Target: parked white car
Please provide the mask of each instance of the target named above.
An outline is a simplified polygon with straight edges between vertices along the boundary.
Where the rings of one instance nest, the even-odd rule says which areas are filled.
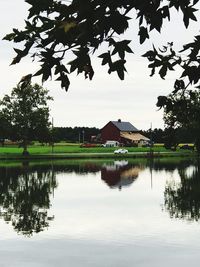
[[[119,142],[117,141],[108,140],[108,142],[107,140],[105,144],[102,144],[103,147],[115,147],[119,146]]]
[[[113,152],[116,154],[124,154],[128,153],[128,150],[124,149],[118,149]]]

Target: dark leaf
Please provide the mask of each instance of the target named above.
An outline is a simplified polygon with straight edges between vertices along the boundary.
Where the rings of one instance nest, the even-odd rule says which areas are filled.
[[[32,74],[28,74],[28,75],[23,76],[20,81],[19,83],[24,82],[30,82],[32,77]]]
[[[195,9],[190,6],[186,8],[184,12],[184,15],[183,20],[186,28],[187,28],[189,24],[189,20],[191,19],[195,21],[197,21],[196,16],[195,18],[194,12],[198,11],[196,10],[198,9]]]
[[[174,84],[174,89],[173,93],[177,93],[179,90],[183,90],[185,88],[185,84],[183,80],[176,80]]]
[[[165,65],[163,65],[160,70],[159,73],[160,77],[163,79],[164,79],[167,73],[167,66]]]
[[[156,106],[160,108],[164,107],[167,103],[167,97],[165,96],[159,96],[158,99]]]
[[[7,34],[3,39],[4,40],[11,41],[15,38],[16,34],[14,33],[9,33],[11,34]]]
[[[85,77],[87,80],[88,76],[90,80],[92,80],[94,73],[94,71],[91,65],[92,64],[88,64],[84,66]]]
[[[148,28],[142,27],[141,26],[138,34],[140,37],[140,44],[144,43],[146,39],[149,39],[149,35],[147,29]]]
[[[108,53],[104,53],[100,55],[99,54],[99,58],[100,58],[104,59],[102,61],[102,65],[108,64],[109,66],[112,62],[110,52],[106,52]]]

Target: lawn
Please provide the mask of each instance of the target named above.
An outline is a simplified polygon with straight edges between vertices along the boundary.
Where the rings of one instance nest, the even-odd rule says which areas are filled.
[[[38,144],[33,146],[30,146],[28,149],[29,153],[34,155],[35,154],[50,154],[55,153],[53,154],[64,153],[113,153],[116,148],[111,147],[111,148],[104,147],[100,147],[82,148],[77,144],[71,144],[63,143],[61,144],[55,144],[53,148],[50,146],[43,146]],[[16,146],[9,146],[7,147],[0,147],[0,155],[7,154],[21,154],[23,149]],[[150,148],[142,147],[129,147],[127,148],[129,152],[150,152]],[[160,146],[156,146],[151,149],[155,152],[171,152],[171,150],[166,150],[164,147]]]

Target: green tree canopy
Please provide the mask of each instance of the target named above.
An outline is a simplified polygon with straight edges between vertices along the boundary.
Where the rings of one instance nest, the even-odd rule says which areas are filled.
[[[169,94],[168,98],[164,107],[164,116],[165,124],[171,132],[174,137],[176,137],[174,130],[181,128],[185,128],[190,129],[190,131],[193,135],[197,150],[200,152],[200,92],[196,90],[192,90],[186,89],[185,88],[184,93],[180,92],[178,92],[175,94]]]
[[[46,101],[53,99],[48,95],[48,90],[45,89],[37,84],[31,85],[31,83],[24,82],[19,84],[12,90],[11,95],[5,95],[0,102],[0,112],[1,116],[5,116],[6,119],[11,128],[11,133],[10,135],[11,139],[21,141],[24,149],[24,154],[27,154],[27,146],[30,141],[35,140],[40,140],[46,134],[48,134],[48,127],[50,126],[49,119],[49,108]]]

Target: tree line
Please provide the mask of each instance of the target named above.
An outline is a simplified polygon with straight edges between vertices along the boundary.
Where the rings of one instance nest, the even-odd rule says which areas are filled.
[[[95,142],[99,142],[100,140],[98,136],[100,135],[100,129],[99,129],[95,127],[73,127],[75,128],[69,127],[54,127],[53,130],[53,137],[55,142],[65,141],[68,142],[72,142],[83,143],[88,142],[86,143]]]
[[[150,139],[155,143],[163,144],[167,149],[176,148],[180,143],[185,144],[195,143],[195,137],[193,131],[191,131],[191,129],[180,127],[175,130],[166,127],[165,129],[156,128],[154,129],[150,129],[145,131],[141,131],[142,134]]]
[[[55,127],[54,130],[54,138],[56,142],[64,141],[69,142],[85,143],[83,142],[91,143],[101,143],[101,129],[94,127]],[[154,129],[142,130],[141,133],[142,134],[150,139],[152,139],[153,143],[157,143],[164,144],[165,148],[170,148],[174,146],[176,146],[180,143],[194,143],[195,141],[194,135],[192,131],[187,129],[188,128],[179,128],[174,132],[173,133],[173,137],[171,131],[167,128],[163,129],[159,128]]]

